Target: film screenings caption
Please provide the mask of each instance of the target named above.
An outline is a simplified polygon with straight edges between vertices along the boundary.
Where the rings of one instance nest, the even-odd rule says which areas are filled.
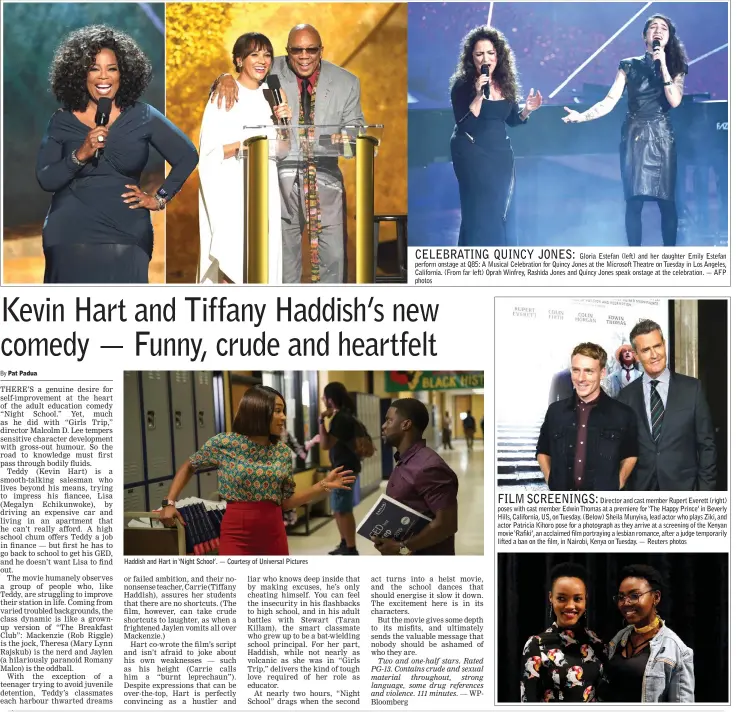
[[[607,496],[581,493],[529,493],[499,494],[497,500],[497,545],[502,546],[597,546],[686,546],[716,541],[726,544],[728,535],[728,504],[725,496],[686,494],[680,493],[630,497],[615,494]]]
[[[582,249],[560,248],[456,248],[426,247],[410,249],[412,283],[416,285],[458,285],[463,286],[487,284],[517,286],[522,282],[532,286],[559,286],[562,278],[569,284],[591,284],[595,281],[598,286],[620,286],[623,278],[634,284],[641,284],[643,279],[654,279],[665,285],[690,283],[700,286],[707,277],[710,284],[729,286],[727,249],[694,247],[674,250],[670,248],[590,248]]]
[[[407,357],[438,356],[437,335],[426,327],[439,320],[440,304],[427,302],[382,303],[374,297],[316,297],[310,302],[280,296],[258,302],[240,300],[234,296],[173,296],[164,300],[129,304],[123,299],[97,302],[89,297],[76,297],[72,304],[46,299],[33,301],[7,297],[2,298],[2,316],[8,330],[0,339],[0,355],[11,358],[62,356],[83,361],[90,347],[120,348],[137,357],[183,358],[193,363],[204,363],[208,357],[340,356],[345,357],[378,356]],[[61,336],[50,335],[47,328],[34,332],[24,328],[13,337],[12,326],[21,324],[46,325],[57,323],[65,330]],[[132,331],[91,328],[93,324],[122,324],[130,322],[150,326]],[[223,329],[207,329],[209,325],[237,324],[236,335],[223,336]],[[366,335],[365,324],[384,324],[384,332],[377,336]],[[83,325],[78,330],[66,331],[73,324]]]

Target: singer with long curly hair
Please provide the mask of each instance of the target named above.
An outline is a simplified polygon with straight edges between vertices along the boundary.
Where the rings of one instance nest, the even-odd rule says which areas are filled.
[[[50,71],[51,89],[62,107],[51,118],[37,158],[36,175],[42,189],[54,194],[43,228],[43,246],[46,263],[44,282],[69,283],[146,283],[153,246],[153,230],[149,211],[161,210],[181,188],[197,164],[197,153],[192,142],[157,110],[139,100],[153,75],[150,61],[129,35],[104,25],[92,25],[71,32],[57,49]],[[148,158],[151,145],[172,165],[169,174],[155,195],[146,194],[138,185]]]
[[[515,241],[508,228],[508,219],[515,183],[514,156],[505,126],[516,126],[526,123],[529,115],[542,104],[542,96],[531,89],[522,110],[519,109],[518,81],[514,55],[503,34],[490,26],[479,26],[468,33],[463,40],[456,70],[450,80],[451,102],[456,123],[451,139],[451,153],[454,169],[459,185],[461,205],[461,224],[458,244],[462,246],[505,245]]]
[[[661,215],[661,231],[664,246],[676,246],[678,220],[675,202],[676,184],[676,148],[674,131],[669,116],[670,110],[679,106],[683,96],[685,75],[688,71],[686,52],[672,21],[664,15],[654,15],[646,21],[642,34],[646,50],[644,56],[627,58],[620,61],[615,81],[606,97],[585,112],[578,112],[564,107],[567,114],[562,120],[568,124],[593,120],[609,113],[619,101],[626,87],[628,95],[628,112],[622,127],[620,150],[620,165],[626,204],[625,222],[627,239],[630,246],[640,246],[642,242],[642,224],[641,215],[645,199],[657,201]]]

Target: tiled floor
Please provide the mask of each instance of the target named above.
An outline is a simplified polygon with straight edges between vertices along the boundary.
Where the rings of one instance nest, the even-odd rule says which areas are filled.
[[[464,440],[453,441],[453,450],[444,452],[441,448],[439,453],[454,470],[459,480],[458,508],[459,530],[455,536],[456,555],[483,555],[484,521],[484,457],[483,442],[476,441],[473,452],[468,452]],[[289,549],[290,555],[310,554],[315,555],[326,554],[338,544],[340,538],[335,525],[330,523],[307,537],[289,536]],[[387,485],[385,481],[381,489],[367,496],[353,512],[358,524]],[[356,541],[360,555],[378,556],[371,542],[359,536]]]

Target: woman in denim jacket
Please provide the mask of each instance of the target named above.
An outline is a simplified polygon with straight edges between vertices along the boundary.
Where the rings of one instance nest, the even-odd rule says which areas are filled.
[[[606,702],[694,702],[694,682],[693,653],[657,614],[657,607],[661,600],[663,587],[661,575],[654,568],[644,565],[633,565],[624,568],[619,577],[619,591],[614,599],[624,619],[629,625],[617,633],[609,644],[609,664],[607,670],[609,684],[603,697]]]

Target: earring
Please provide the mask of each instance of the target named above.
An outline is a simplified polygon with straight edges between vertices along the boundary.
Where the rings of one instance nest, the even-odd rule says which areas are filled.
[[[549,604],[549,617],[552,621],[556,620],[554,618],[552,604]]]

